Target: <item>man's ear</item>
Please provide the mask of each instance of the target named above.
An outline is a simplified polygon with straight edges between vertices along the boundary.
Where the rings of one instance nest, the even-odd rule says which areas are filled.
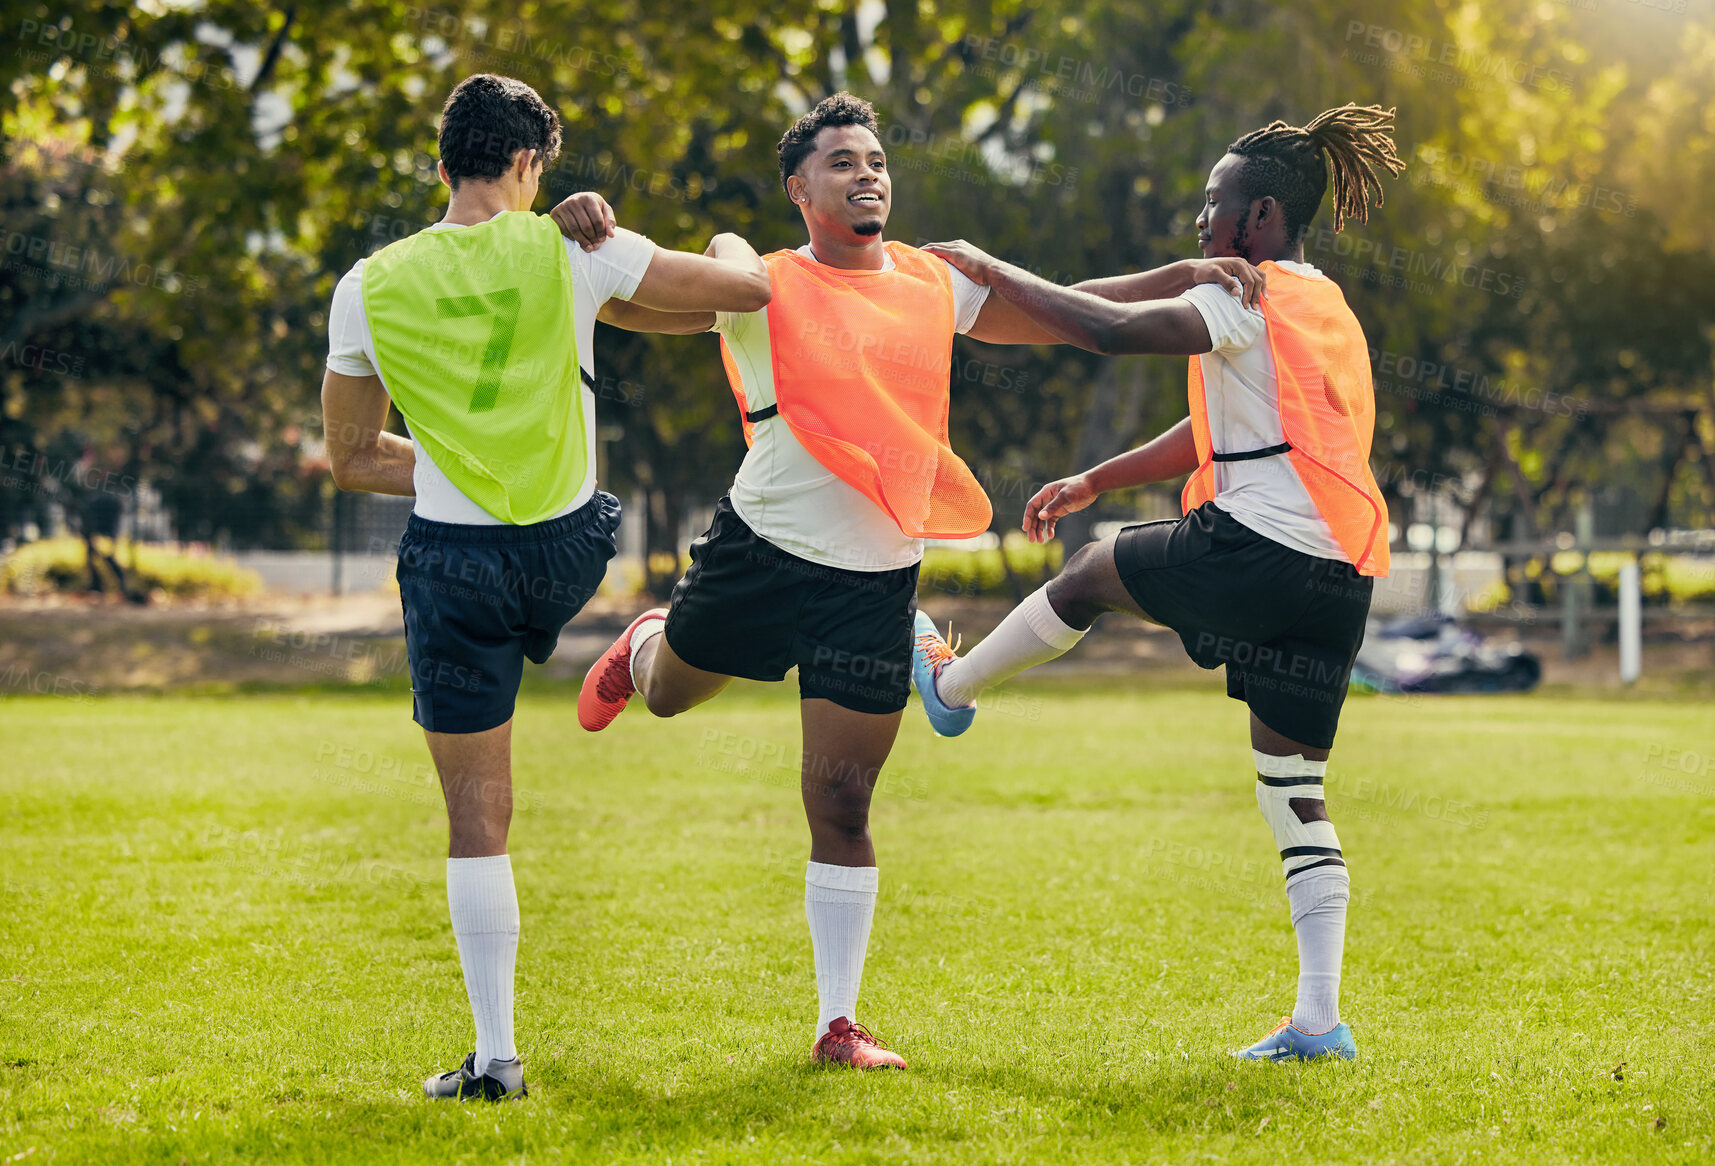
[[[807,202],[807,184],[802,178],[796,175],[792,175],[787,178],[787,191],[792,203],[801,205]]]
[[[453,187],[453,183],[443,161],[437,161],[437,170],[440,181],[450,189]]]

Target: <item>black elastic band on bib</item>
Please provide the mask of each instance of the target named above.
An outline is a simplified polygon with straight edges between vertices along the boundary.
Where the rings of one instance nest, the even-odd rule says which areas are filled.
[[[745,412],[745,420],[752,424],[771,418],[778,414],[778,404],[772,404],[759,410]]]
[[[597,391],[598,387],[592,374],[580,365],[579,370],[581,378],[584,384],[588,386],[592,392]]]
[[[1276,445],[1256,450],[1226,453],[1216,453],[1212,454],[1212,460],[1218,462],[1233,462],[1259,459],[1289,452],[1293,448],[1287,441]]]

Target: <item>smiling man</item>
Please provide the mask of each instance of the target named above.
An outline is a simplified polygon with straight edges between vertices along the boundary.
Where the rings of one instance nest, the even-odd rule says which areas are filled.
[[[1393,111],[1350,105],[1324,112],[1302,129],[1279,121],[1237,139],[1210,172],[1196,228],[1205,256],[1243,256],[1269,275],[1259,311],[1207,286],[1149,304],[1117,304],[1037,279],[962,242],[929,247],[1062,339],[1096,352],[1189,355],[1189,417],[1140,448],[1043,488],[1027,505],[1024,528],[1033,541],[1052,537],[1058,518],[1086,507],[1106,491],[1190,475],[1182,495],[1183,519],[1133,526],[1076,552],[1056,579],[1031,596],[967,656],[958,659],[930,624],[920,628],[913,678],[938,729],[963,713],[962,732],[983,689],[1073,648],[1102,612],[1125,612],[1175,629],[1192,659],[1205,668],[1226,665],[1228,695],[1248,704],[1258,804],[1279,848],[1300,959],[1297,1001],[1290,1017],[1237,1057],[1274,1060],[1356,1056],[1356,1047],[1337,1005],[1350,879],[1321,788],[1353,660],[1361,643],[1374,580],[1388,572],[1388,512],[1368,465],[1375,413],[1366,339],[1339,288],[1304,260],[1302,240],[1333,178],[1335,230],[1382,198],[1376,170],[1402,171],[1391,136]]]
[[[602,319],[634,330],[687,333],[716,330],[750,449],[709,530],[691,548],[692,566],[673,592],[669,608],[644,612],[591,669],[579,699],[580,722],[592,732],[607,727],[637,691],[655,716],[673,716],[712,698],[736,676],[778,682],[795,665],[802,699],[802,797],[811,836],[805,898],[820,1005],[813,1059],[861,1068],[906,1066],[854,1020],[879,882],[868,817],[871,797],[896,736],[907,699],[917,576],[925,539],[966,537],[988,529],[990,506],[977,480],[947,444],[951,350],[956,332],[996,343],[1053,343],[1057,338],[937,256],[882,237],[894,194],[873,108],[867,102],[841,92],[797,119],[777,145],[781,182],[809,233],[808,245],[765,256],[774,298],[762,311],[672,314],[610,300]],[[1200,279],[1237,287],[1256,275],[1239,259],[1188,264],[1093,285],[1091,290],[1176,295]]]

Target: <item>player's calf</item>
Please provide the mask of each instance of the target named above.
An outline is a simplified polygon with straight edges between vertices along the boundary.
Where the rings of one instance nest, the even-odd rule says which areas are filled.
[[[1285,1031],[1279,1028],[1256,1047],[1284,1047],[1275,1038],[1291,1043],[1294,1032],[1307,1037],[1320,1037],[1341,1030],[1338,1001],[1349,886],[1349,877],[1337,833],[1327,813],[1323,787],[1327,762],[1299,756],[1275,756],[1256,751],[1257,801],[1279,849],[1300,959],[1297,1001]]]

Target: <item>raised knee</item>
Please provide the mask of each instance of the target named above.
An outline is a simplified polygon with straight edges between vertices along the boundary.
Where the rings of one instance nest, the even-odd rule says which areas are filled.
[[[637,692],[642,698],[646,708],[653,715],[659,718],[670,718],[686,711],[690,706],[681,701],[674,700],[664,684],[652,684],[647,679]]]
[[[1111,556],[1111,550],[1106,542],[1094,542],[1079,548],[1065,564],[1060,574],[1048,586],[1048,599],[1062,621],[1075,628],[1087,628],[1102,614],[1111,609],[1096,584],[1104,557]]]

